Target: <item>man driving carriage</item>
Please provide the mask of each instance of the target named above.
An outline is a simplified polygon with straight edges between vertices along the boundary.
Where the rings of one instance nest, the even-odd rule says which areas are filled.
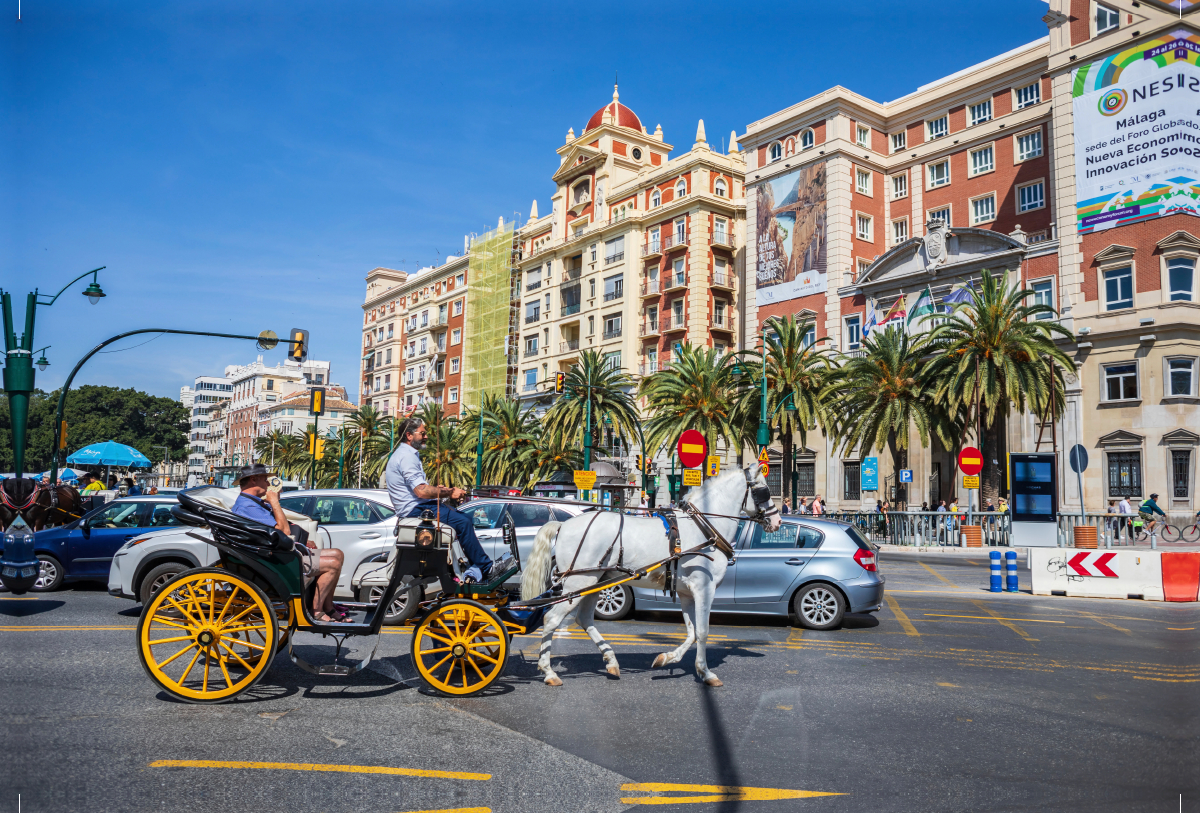
[[[472,520],[467,515],[439,502],[443,499],[458,501],[467,495],[463,489],[428,484],[418,452],[424,447],[427,435],[424,423],[419,418],[408,418],[400,424],[400,442],[386,464],[386,484],[394,509],[401,518],[418,517],[425,511],[434,512],[442,523],[451,525],[470,565],[463,575],[464,581],[481,582],[493,564],[477,539]]]

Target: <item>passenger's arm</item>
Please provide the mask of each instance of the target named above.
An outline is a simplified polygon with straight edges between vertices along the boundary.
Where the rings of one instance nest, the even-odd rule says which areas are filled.
[[[284,533],[290,535],[291,531],[290,524],[284,514],[276,492],[268,491],[264,497],[264,499],[271,507],[276,523],[275,527]]]

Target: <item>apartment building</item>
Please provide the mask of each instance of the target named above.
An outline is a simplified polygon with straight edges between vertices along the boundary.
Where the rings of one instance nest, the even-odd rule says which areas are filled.
[[[231,465],[242,466],[256,459],[254,452],[254,439],[265,433],[267,424],[263,419],[265,411],[268,407],[298,393],[303,393],[314,387],[327,387],[330,383],[330,362],[309,359],[301,364],[282,362],[270,368],[265,365],[260,354],[255,361],[247,365],[226,367],[225,380],[230,385],[228,406],[224,409],[225,429]]]
[[[189,435],[189,452],[187,464],[187,474],[201,479],[209,470],[206,460],[209,451],[210,413],[215,405],[228,399],[233,385],[223,377],[207,376],[200,376],[195,379],[193,387],[182,387],[181,392],[181,402],[190,409],[191,415]]]
[[[406,415],[428,402],[440,404],[448,416],[458,416],[461,403],[465,318],[468,305],[468,256],[450,257],[437,268],[425,268],[413,275],[385,268],[375,268],[368,274],[363,327],[363,361],[360,402],[365,406],[370,405],[385,415]]]
[[[226,422],[229,399],[224,399],[217,402],[210,407],[207,418],[208,422],[204,461],[204,471],[210,475],[217,470],[231,465],[226,432]]]
[[[1200,249],[1197,233],[1199,71],[1195,10],[1148,0],[1049,0],[1048,37],[938,80],[892,102],[879,103],[837,86],[753,123],[741,139],[748,168],[746,263],[755,284],[746,288],[748,342],[770,316],[792,314],[813,320],[813,335],[844,351],[859,350],[865,332],[889,321],[902,326],[913,298],[928,290],[939,310],[989,269],[1029,287],[1034,301],[1052,305],[1074,340],[1062,342],[1077,366],[1068,377],[1066,416],[1052,430],[1033,415],[1008,420],[1005,451],[1049,451],[1053,433],[1061,450],[1080,442],[1092,456],[1082,489],[1087,508],[1098,511],[1110,498],[1160,496],[1165,510],[1178,515],[1195,511],[1196,406],[1200,335],[1196,272]],[[886,453],[880,456],[882,492],[860,491],[860,461],[874,451],[838,449],[811,436],[798,467],[799,494],[823,494],[831,506],[852,509],[901,494],[911,505],[961,494],[952,457],[937,444],[923,450],[914,434],[909,462],[914,479],[905,496]],[[1081,494],[1062,463],[1063,510],[1078,510]]]
[[[555,185],[549,213],[539,217],[536,200],[527,223],[518,230],[519,260],[518,396],[547,407],[553,375],[576,364],[581,350],[598,350],[614,366],[641,377],[668,367],[678,347],[687,342],[728,352],[742,347],[739,313],[743,305],[741,278],[745,213],[743,158],[732,133],[726,154],[711,148],[701,120],[691,150],[672,158],[660,125],[651,134],[614,88],[612,100],[593,114],[577,137],[572,127],[558,152],[560,163],[552,178]]]

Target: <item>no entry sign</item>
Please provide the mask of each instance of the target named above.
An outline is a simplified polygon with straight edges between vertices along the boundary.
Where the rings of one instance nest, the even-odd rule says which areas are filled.
[[[703,435],[695,430],[686,430],[680,437],[678,444],[678,452],[682,467],[688,468],[697,468],[704,464],[707,451],[707,444]]]
[[[963,474],[968,475],[976,475],[980,473],[983,467],[982,453],[975,447],[969,446],[963,448],[960,452],[958,458],[959,467]]]

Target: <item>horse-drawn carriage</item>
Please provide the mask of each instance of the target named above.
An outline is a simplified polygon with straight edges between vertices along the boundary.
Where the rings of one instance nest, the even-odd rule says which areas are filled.
[[[562,684],[548,669],[551,634],[574,610],[607,661],[610,673],[619,674],[612,651],[591,623],[597,593],[613,584],[658,579],[665,585],[667,570],[674,566],[674,586],[684,598],[689,640],[655,665],[675,662],[700,631],[697,670],[710,685],[720,685],[704,663],[703,649],[713,589],[725,572],[726,557],[717,553],[744,510],[752,519],[779,522],[762,477],[749,471],[709,482],[729,484],[726,488],[701,489],[679,525],[681,542],[672,544],[660,519],[601,512],[542,527],[534,551],[535,565],[527,575],[521,600],[504,585],[522,570],[514,533],[505,531],[511,555],[494,566],[485,583],[464,583],[456,577],[458,564],[452,530],[433,515],[398,521],[395,545],[386,563],[388,583],[378,602],[344,605],[365,617],[354,623],[321,622],[311,612],[314,583],[305,583],[303,557],[294,538],[182,492],[173,514],[185,526],[208,526],[220,557],[217,565],[185,571],[161,588],[142,610],[137,633],[141,661],[151,679],[172,696],[193,703],[225,702],[255,686],[285,644],[294,663],[316,674],[350,675],[366,666],[374,652],[352,667],[336,662],[346,637],[377,635],[397,591],[440,581],[441,593],[425,602],[407,623],[416,627],[410,648],[414,667],[429,687],[446,695],[465,696],[486,690],[504,673],[512,634],[528,634],[545,623],[542,648],[547,684]],[[290,640],[298,630],[334,637],[337,647],[333,665],[312,666],[298,656]],[[559,536],[557,555],[571,561],[551,584],[550,546],[562,525],[580,531]]]

